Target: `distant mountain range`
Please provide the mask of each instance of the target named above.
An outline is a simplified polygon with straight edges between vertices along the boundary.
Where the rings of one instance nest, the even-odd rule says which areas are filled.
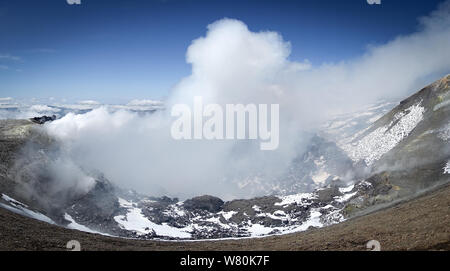
[[[107,107],[110,111],[125,110],[142,113],[149,112],[153,112],[156,110],[160,110],[164,108],[163,102],[151,100],[133,100],[125,104],[102,104],[98,102],[89,100],[87,101],[81,101],[77,103],[70,103],[52,102],[51,100],[33,101],[16,100],[12,98],[0,98],[0,119],[25,119],[45,115],[49,116],[56,115],[59,119],[69,113],[79,114],[83,114],[100,107]]]

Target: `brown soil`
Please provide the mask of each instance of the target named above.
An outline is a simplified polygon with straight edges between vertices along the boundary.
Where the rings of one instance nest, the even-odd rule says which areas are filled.
[[[220,241],[195,241],[189,242],[145,241],[116,238],[66,229],[24,217],[0,208],[0,250],[66,250],[66,243],[70,240],[79,240],[82,250],[245,250],[366,250],[366,243],[372,239],[380,241],[382,250],[450,250],[450,184],[412,200],[363,216],[355,218],[339,224],[319,229],[315,229],[299,233],[261,238]]]

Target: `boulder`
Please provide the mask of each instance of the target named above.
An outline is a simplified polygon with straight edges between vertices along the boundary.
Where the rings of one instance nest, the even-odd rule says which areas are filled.
[[[56,115],[49,116],[45,116],[45,115],[41,117],[36,117],[29,119],[33,122],[39,124],[44,124],[44,123],[56,120]]]
[[[202,210],[206,211],[213,212],[213,213],[221,211],[224,203],[220,198],[215,197],[207,195],[196,197],[195,197],[184,202],[184,206],[186,210],[195,211]]]
[[[318,195],[320,203],[321,202],[328,202],[332,201],[334,197],[342,195],[342,193],[340,192],[338,187],[329,187],[331,188],[326,188],[318,191]]]

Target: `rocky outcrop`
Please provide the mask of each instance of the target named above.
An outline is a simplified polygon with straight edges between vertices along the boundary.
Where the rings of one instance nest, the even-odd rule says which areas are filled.
[[[202,210],[210,212],[217,212],[221,211],[224,203],[221,199],[216,197],[205,195],[203,196],[195,197],[191,199],[185,201],[183,205],[185,209],[191,211],[195,211]]]
[[[50,122],[56,120],[56,115],[48,116],[47,116],[43,115],[45,116],[31,118],[30,120],[35,123],[38,124],[43,124],[47,122]]]
[[[342,195],[338,187],[334,186],[332,187],[321,189],[317,192],[319,201],[324,202],[328,202],[333,200],[333,198],[337,197]]]

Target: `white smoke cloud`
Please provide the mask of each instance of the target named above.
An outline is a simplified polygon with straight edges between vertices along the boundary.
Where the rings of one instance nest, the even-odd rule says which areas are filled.
[[[62,111],[58,108],[48,107],[50,106],[46,105],[37,104],[29,107],[28,110],[32,112],[36,112],[38,114],[54,113],[56,113]]]
[[[140,100],[134,99],[136,100],[133,100],[126,104],[129,106],[162,106],[164,102],[152,100]]]
[[[3,97],[5,98],[0,98],[0,104],[9,103],[14,99],[11,97]]]
[[[96,101],[92,100],[85,100],[83,101],[79,101],[78,104],[85,105],[92,105],[90,106],[95,105],[100,105],[100,103]]]
[[[280,104],[280,146],[278,150],[269,152],[261,151],[257,142],[245,141],[174,141],[170,135],[171,119],[167,110],[144,116],[125,111],[112,112],[104,107],[82,115],[69,114],[63,118],[46,125],[48,132],[61,140],[75,161],[85,167],[90,167],[100,170],[114,183],[154,195],[189,196],[203,194],[211,194],[227,198],[254,196],[233,182],[251,177],[260,182],[278,176],[289,164],[307,139],[304,131],[314,131],[322,121],[334,114],[348,111],[377,100],[404,97],[416,90],[431,78],[436,79],[450,70],[450,2],[445,2],[438,11],[420,20],[420,28],[416,33],[399,37],[383,45],[369,48],[363,56],[340,63],[315,65],[307,61],[297,62],[288,60],[292,46],[276,32],[251,32],[243,22],[231,19],[222,19],[210,25],[205,36],[193,41],[187,51],[186,59],[192,66],[192,74],[179,82],[165,103],[166,109],[177,103],[192,104],[193,96],[202,96],[205,103]]]
[[[22,60],[21,57],[8,54],[0,54],[0,59],[8,60],[13,61],[20,61]]]

